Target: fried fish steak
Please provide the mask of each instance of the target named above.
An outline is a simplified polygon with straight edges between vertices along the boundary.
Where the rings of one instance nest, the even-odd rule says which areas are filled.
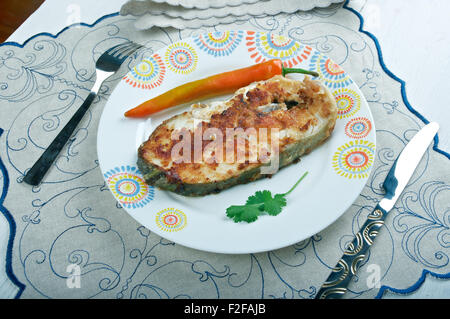
[[[277,169],[298,161],[301,156],[310,152],[330,136],[335,126],[337,115],[336,101],[330,91],[319,82],[306,77],[301,81],[293,80],[278,75],[268,80],[253,83],[236,91],[234,95],[226,101],[206,104],[197,103],[192,105],[190,110],[167,119],[155,129],[147,141],[141,144],[138,150],[138,166],[148,184],[166,190],[187,196],[199,196],[215,193],[238,184],[242,184],[273,175],[265,173],[276,163]]]

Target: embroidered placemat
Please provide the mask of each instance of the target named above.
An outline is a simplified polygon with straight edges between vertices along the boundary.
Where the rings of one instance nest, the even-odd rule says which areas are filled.
[[[10,234],[6,258],[6,272],[9,280],[0,287],[9,290],[9,295],[26,298],[313,298],[347,245],[383,194],[381,184],[393,162],[407,142],[424,124],[424,120],[407,102],[403,83],[387,70],[382,61],[378,45],[371,35],[360,31],[362,20],[356,12],[341,4],[309,11],[256,18],[230,24],[192,30],[177,30],[170,28],[159,28],[149,31],[136,31],[134,24],[137,18],[115,14],[104,17],[91,26],[79,25],[67,29],[56,37],[35,36],[23,45],[5,44],[0,46],[0,210],[9,224]],[[115,85],[142,56],[180,39],[206,32],[225,30],[256,30],[287,36],[309,45],[332,58],[346,70],[361,89],[369,103],[374,117],[377,135],[377,154],[371,176],[361,195],[342,217],[322,232],[293,246],[265,253],[242,255],[213,254],[182,247],[160,237],[138,224],[117,204],[105,183],[99,168],[96,150],[97,127],[102,110]],[[387,219],[368,258],[349,288],[346,298],[380,298],[385,290],[408,291],[427,273],[443,278],[450,277],[449,254],[449,155],[437,148],[437,140],[429,148],[411,181]],[[119,73],[105,83],[99,96],[43,183],[35,188],[22,182],[23,176],[87,95],[95,79],[95,61],[103,51],[124,39],[131,39],[146,46],[147,50],[125,64]]]

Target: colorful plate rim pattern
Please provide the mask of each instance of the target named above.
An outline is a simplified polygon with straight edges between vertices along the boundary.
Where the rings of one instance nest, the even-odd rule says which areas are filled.
[[[247,253],[265,251],[284,247],[312,236],[336,220],[350,206],[360,193],[369,176],[375,160],[376,146],[375,125],[368,105],[358,87],[344,70],[330,58],[311,47],[289,38],[268,32],[261,32],[240,30],[206,33],[173,43],[144,58],[126,74],[111,95],[101,117],[98,136],[98,150],[100,166],[107,185],[120,205],[141,224],[163,237],[185,246],[202,250],[223,253]],[[319,73],[319,79],[335,96],[338,108],[338,120],[331,138],[324,144],[329,144],[321,158],[327,166],[325,175],[340,191],[343,204],[337,207],[335,213],[310,231],[299,231],[298,235],[290,234],[278,244],[254,245],[248,244],[235,249],[220,242],[216,247],[212,244],[217,238],[210,238],[209,245],[201,245],[201,235],[192,235],[191,229],[212,220],[211,227],[216,227],[220,234],[221,222],[224,229],[254,229],[258,230],[258,222],[246,225],[241,223],[229,226],[230,220],[217,221],[210,215],[197,213],[203,208],[191,200],[146,185],[135,161],[137,147],[156,126],[157,122],[182,111],[174,111],[166,115],[150,118],[156,122],[148,127],[148,120],[124,120],[122,113],[131,107],[124,105],[126,95],[135,97],[133,103],[141,102],[162,93],[175,86],[219,72],[262,62],[273,58],[280,58],[286,67],[302,67]],[[231,204],[239,204],[239,200],[232,199],[234,193],[222,192],[216,197]],[[118,141],[111,140],[112,125],[124,131],[130,130],[135,133],[118,135]],[[113,160],[108,155],[119,149],[125,154]],[[199,226],[197,230],[206,234],[203,240],[212,232],[207,227]],[[122,147],[132,136],[137,145]],[[271,189],[267,183],[262,189]],[[263,230],[269,222],[264,221]],[[281,213],[277,219],[287,214]],[[278,178],[279,171],[273,178]]]

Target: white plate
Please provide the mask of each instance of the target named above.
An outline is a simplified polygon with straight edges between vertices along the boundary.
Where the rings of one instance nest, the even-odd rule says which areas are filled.
[[[288,38],[273,34],[248,31],[231,31],[205,34],[171,44],[145,59],[129,72],[117,86],[111,95],[100,119],[98,135],[98,156],[102,172],[113,194],[127,212],[140,223],[157,234],[176,243],[196,249],[220,253],[253,253],[277,249],[299,242],[319,232],[332,223],[346,211],[361,192],[368,178],[375,159],[375,128],[370,110],[361,92],[348,75],[328,58],[310,47]],[[313,70],[320,72],[320,80],[335,94],[339,110],[338,119],[332,136],[322,145],[303,157],[299,163],[283,168],[271,178],[233,187],[218,194],[192,198],[149,187],[144,182],[136,164],[138,147],[162,121],[187,109],[190,105],[183,105],[158,113],[147,119],[128,119],[123,116],[125,111],[178,85],[211,75],[248,66],[273,57],[281,57],[285,65]],[[241,205],[258,190],[270,190],[273,194],[286,192],[306,170],[310,173],[287,198],[287,205],[278,216],[263,215],[252,223],[235,223],[225,215],[225,210],[231,205]],[[288,77],[301,79],[300,75],[289,74]]]

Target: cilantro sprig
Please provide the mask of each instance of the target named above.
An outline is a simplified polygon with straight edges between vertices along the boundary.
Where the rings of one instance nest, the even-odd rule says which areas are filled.
[[[248,198],[245,205],[234,205],[227,208],[226,215],[235,222],[239,222],[243,221],[249,223],[256,221],[259,216],[265,213],[272,216],[278,215],[286,205],[286,196],[291,193],[306,176],[309,172],[305,172],[302,176],[293,186],[288,192],[274,195],[268,190],[258,191],[253,195]]]

